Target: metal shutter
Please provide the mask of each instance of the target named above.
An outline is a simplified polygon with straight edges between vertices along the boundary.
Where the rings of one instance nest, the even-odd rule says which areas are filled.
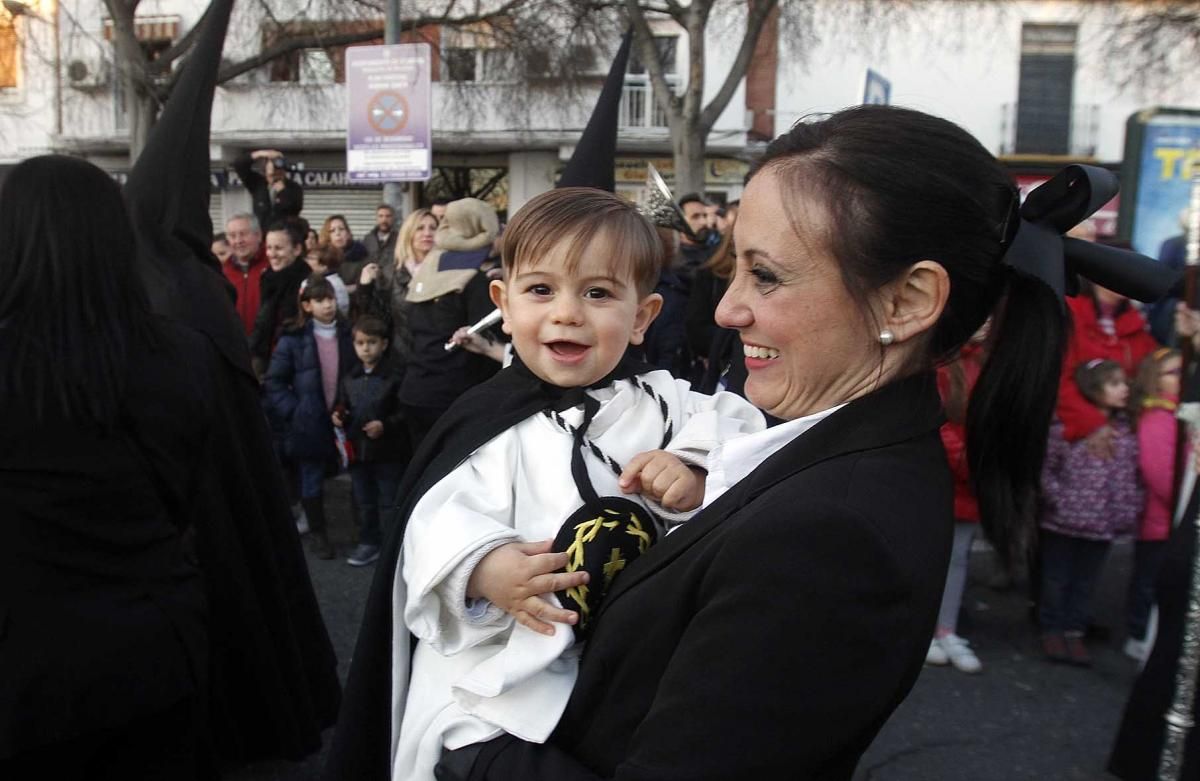
[[[215,192],[210,194],[209,213],[213,226],[213,233],[215,234],[224,232],[226,218],[224,214],[224,200],[222,192]]]
[[[345,216],[355,239],[361,240],[366,233],[375,227],[375,210],[383,200],[382,186],[369,188],[305,190],[303,216],[313,228],[319,230],[325,218],[332,214],[341,214]]]

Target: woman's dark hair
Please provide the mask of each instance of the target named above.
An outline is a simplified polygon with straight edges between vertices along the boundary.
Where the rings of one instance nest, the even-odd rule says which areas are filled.
[[[266,233],[276,232],[280,232],[287,235],[292,246],[303,248],[307,229],[296,222],[299,218],[286,218],[271,224]]]
[[[945,268],[950,280],[949,297],[941,318],[926,338],[916,372],[954,358],[963,344],[993,314],[987,359],[969,403],[967,418],[968,460],[985,530],[1005,562],[1020,558],[1032,535],[1036,493],[1049,423],[1053,412],[1065,338],[1063,304],[1048,286],[1003,264],[1009,215],[1017,195],[1010,177],[989,152],[964,130],[948,121],[912,110],[883,106],[859,106],[812,121],[803,120],[770,144],[750,176],[769,169],[779,178],[782,195],[794,226],[804,217],[788,200],[800,194],[815,197],[829,216],[828,244],[838,261],[844,285],[869,319],[871,295],[920,260],[934,260]]]
[[[5,358],[0,364],[0,399],[28,399],[39,420],[53,407],[74,422],[107,428],[115,424],[127,378],[127,365],[132,343],[151,334],[149,303],[137,270],[135,241],[120,189],[108,174],[84,160],[54,155],[31,158],[11,169],[0,188],[0,311],[0,324]]]
[[[1124,373],[1122,366],[1115,361],[1106,359],[1094,359],[1077,365],[1073,374],[1073,378],[1080,392],[1086,400],[1098,407],[1103,408],[1104,386],[1112,377],[1119,375],[1123,377]]]

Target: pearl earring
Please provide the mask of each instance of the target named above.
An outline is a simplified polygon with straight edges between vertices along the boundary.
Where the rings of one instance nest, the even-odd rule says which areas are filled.
[[[895,340],[895,335],[890,329],[883,329],[879,335],[879,342],[885,347],[891,345]]]

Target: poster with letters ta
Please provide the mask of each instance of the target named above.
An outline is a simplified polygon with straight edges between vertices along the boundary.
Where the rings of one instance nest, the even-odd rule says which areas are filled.
[[[348,178],[354,182],[427,181],[431,176],[431,126],[432,122],[431,51],[427,43],[351,47],[347,49],[345,65],[348,114],[346,141]]]

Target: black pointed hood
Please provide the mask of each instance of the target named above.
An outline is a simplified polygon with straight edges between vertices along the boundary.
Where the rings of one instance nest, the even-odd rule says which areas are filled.
[[[200,23],[202,27],[178,81],[123,189],[138,243],[138,267],[154,311],[186,324],[209,337],[228,361],[253,377],[242,328],[229,304],[233,295],[211,253],[212,222],[208,211],[210,186],[209,151],[211,113],[219,64],[233,0],[213,0]]]
[[[557,187],[579,186],[596,188],[611,192],[615,190],[614,173],[619,111],[632,38],[632,31],[627,31],[623,38],[591,116],[575,149],[558,182]]]
[[[125,185],[125,195],[140,243],[156,262],[177,262],[184,259],[212,260],[210,249],[212,226],[208,210],[210,181],[209,164],[210,121],[217,73],[233,0],[213,0],[200,23],[204,25],[182,67],[183,71]]]

